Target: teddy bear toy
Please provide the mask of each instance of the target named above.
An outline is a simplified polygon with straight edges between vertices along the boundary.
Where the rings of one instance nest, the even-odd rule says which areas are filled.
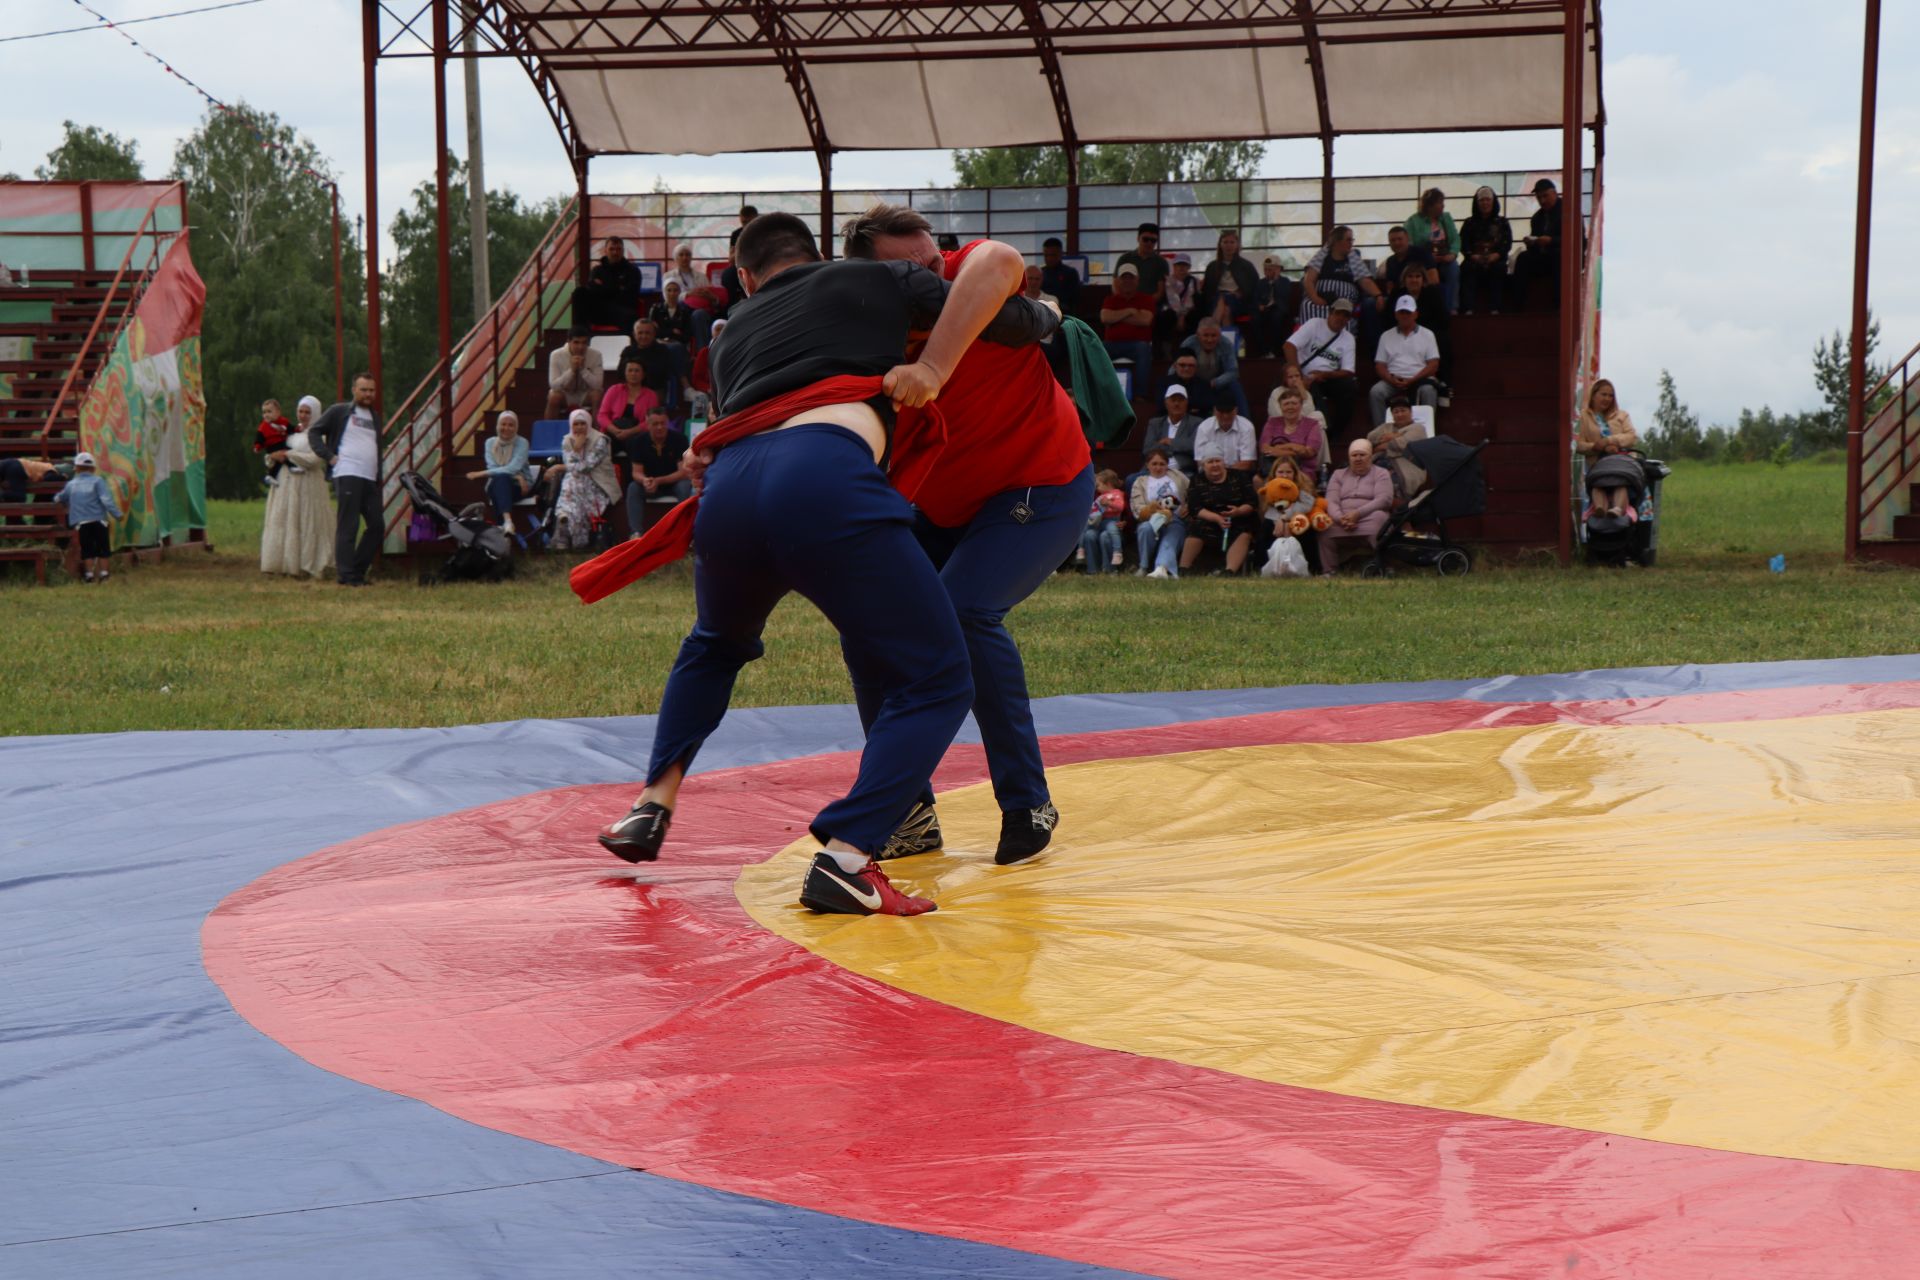
[[[1309,529],[1324,530],[1330,527],[1332,522],[1323,498],[1316,496],[1311,512],[1293,515],[1287,522],[1287,531],[1297,537]],[[1292,505],[1300,496],[1298,485],[1292,480],[1283,476],[1275,476],[1264,485],[1260,493],[1270,506],[1286,507]]]

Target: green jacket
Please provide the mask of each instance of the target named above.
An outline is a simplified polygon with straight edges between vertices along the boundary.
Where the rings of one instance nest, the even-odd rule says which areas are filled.
[[[1414,245],[1420,248],[1431,248],[1431,223],[1424,213],[1417,212],[1406,220],[1404,225]],[[1461,253],[1461,239],[1452,215],[1443,210],[1440,217],[1445,234],[1449,252],[1457,256]]]
[[[1101,337],[1088,325],[1075,317],[1065,317],[1059,333],[1066,344],[1075,402],[1086,438],[1093,445],[1105,445],[1124,438],[1135,425],[1134,408],[1124,392]],[[1147,370],[1136,370],[1136,377],[1145,377]]]

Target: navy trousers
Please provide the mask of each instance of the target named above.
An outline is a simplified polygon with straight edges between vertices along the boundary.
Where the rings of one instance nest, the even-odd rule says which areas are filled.
[[[1003,811],[1036,808],[1050,801],[1020,651],[1003,624],[1007,613],[1030,595],[1068,559],[1086,527],[1094,492],[1092,465],[1064,485],[1008,490],[990,499],[967,525],[953,528],[938,527],[917,513],[913,531],[938,573],[960,621],[972,674],[974,716],[980,731],[997,802]],[[871,737],[883,706],[883,690],[861,678],[851,654],[847,655],[861,717]],[[932,801],[931,786],[922,786],[919,799]]]
[[[858,774],[850,793],[820,811],[810,829],[820,841],[837,838],[866,853],[878,850],[899,826],[961,726],[973,698],[966,645],[946,589],[912,535],[913,510],[887,482],[864,441],[841,426],[815,423],[751,437],[727,447],[709,469],[695,523],[697,620],[683,644],[665,689],[648,774],[651,784],[673,763],[689,764],[726,712],[737,673],[765,652],[761,637],[767,617],[786,594],[795,591],[816,605],[837,629],[856,686],[872,691],[873,709]]]

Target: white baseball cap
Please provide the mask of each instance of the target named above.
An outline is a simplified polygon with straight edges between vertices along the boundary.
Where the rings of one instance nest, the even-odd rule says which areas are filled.
[[[1183,384],[1170,384],[1163,393],[1163,399],[1174,397],[1189,398],[1188,392]]]
[[[1396,303],[1395,308],[1396,313],[1403,312],[1412,312],[1417,313],[1418,309],[1417,301],[1409,295],[1402,295]]]
[[[94,456],[89,452],[83,451],[76,454],[72,464],[77,468],[93,468],[97,465]]]
[[[1115,272],[1115,276],[1128,275],[1133,275],[1137,277],[1139,273],[1138,267],[1132,263],[1123,263],[1118,266]]]

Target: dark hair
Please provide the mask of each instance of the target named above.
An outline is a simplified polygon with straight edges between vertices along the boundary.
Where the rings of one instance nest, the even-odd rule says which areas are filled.
[[[1158,224],[1154,222],[1142,222],[1136,229],[1136,235],[1143,234],[1150,232],[1158,236],[1161,230]]]
[[[1214,407],[1214,413],[1230,412],[1238,416],[1237,404],[1232,399],[1223,397]]]
[[[1351,239],[1354,234],[1350,226],[1343,224],[1334,226],[1330,234],[1328,242],[1329,246],[1340,239],[1345,238]]]
[[[1173,358],[1173,363],[1176,364],[1182,359],[1192,359],[1197,363],[1197,353],[1183,348],[1176,351]]]
[[[656,415],[663,417],[668,416],[668,410],[664,405],[656,403],[647,412],[646,416],[650,418]]]
[[[875,255],[875,242],[879,236],[902,236],[931,231],[931,225],[923,215],[908,206],[886,203],[876,203],[857,216],[845,222],[841,228],[842,250],[845,257],[872,259]]]
[[[1052,247],[1057,248],[1064,248],[1062,240],[1058,237],[1048,237],[1042,241],[1042,248]]]
[[[1412,238],[1404,224],[1395,224],[1389,227],[1387,234],[1390,241],[1392,236],[1395,232]]]
[[[1171,463],[1171,452],[1163,446],[1155,446],[1147,451],[1143,458],[1143,462],[1157,456]]]
[[[363,371],[355,374],[350,381],[350,385],[362,380],[375,381],[374,376],[369,372]]]
[[[635,368],[639,368],[642,372],[643,378],[645,373],[645,367],[644,362],[636,358],[627,360],[622,367],[622,376],[624,380],[628,371]]]
[[[616,235],[609,235],[604,238],[603,247],[619,244],[624,248],[624,242],[623,237]]]
[[[943,251],[958,251],[960,247],[958,236],[953,233],[942,233],[936,239],[937,247]]]
[[[1443,190],[1437,187],[1433,187],[1426,190],[1422,195],[1420,201],[1420,211],[1424,215],[1435,201],[1445,202],[1445,194]]]
[[[739,212],[739,216],[750,219],[759,216],[759,212],[755,206],[749,205],[743,205]]]
[[[812,230],[799,218],[787,213],[775,212],[757,216],[742,232],[736,252],[736,266],[759,277],[776,268],[793,263],[820,261],[820,255]]]
[[[593,332],[589,326],[581,324],[574,324],[568,331],[568,341],[583,338],[591,338]]]
[[[1221,241],[1230,236],[1238,240],[1242,239],[1240,232],[1237,228],[1224,228],[1218,234],[1216,241],[1216,246]]]
[[[1403,407],[1411,409],[1412,405],[1410,399],[1404,395],[1394,395],[1387,402],[1389,409]]]

